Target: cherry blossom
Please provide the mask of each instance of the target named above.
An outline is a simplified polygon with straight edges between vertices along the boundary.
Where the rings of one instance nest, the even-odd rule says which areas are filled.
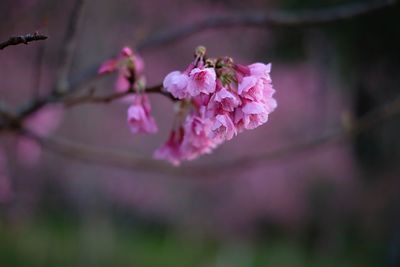
[[[173,71],[166,76],[163,82],[163,85],[166,90],[172,94],[175,98],[180,99],[188,98],[189,94],[187,90],[188,80],[189,82],[189,77],[185,74],[178,71]]]
[[[196,96],[200,94],[200,93],[209,94],[215,92],[216,82],[216,76],[215,69],[213,68],[194,68],[190,73],[189,77],[188,90],[191,96]]]
[[[121,51],[118,57],[105,61],[100,67],[98,71],[99,74],[104,74],[114,72],[119,72],[115,84],[115,89],[119,92],[123,92],[129,90],[131,87],[138,86],[138,83],[142,83],[144,78],[143,74],[144,68],[144,63],[142,58],[136,53],[134,53],[132,49],[128,47],[124,47]]]
[[[135,95],[133,98],[133,102],[131,106],[127,109],[127,118],[128,124],[132,133],[157,133],[158,129],[154,119],[151,114],[151,107],[147,95]]]
[[[127,122],[132,134],[141,133],[150,134],[155,133],[159,130],[151,113],[151,106],[148,98],[144,91],[145,87],[144,66],[142,58],[129,47],[124,47],[121,51],[118,57],[105,61],[101,66],[99,70],[99,74],[103,74],[116,71],[118,74],[115,85],[115,90],[119,92],[133,91],[136,94],[123,97],[123,103],[129,103],[129,106],[127,110]]]
[[[188,65],[190,66],[184,71],[172,71],[165,78],[163,84],[166,91],[179,101],[183,103],[176,112],[177,121],[183,121],[179,133],[174,129],[167,142],[155,152],[156,159],[165,159],[177,165],[184,160],[192,160],[203,154],[207,154],[224,142],[230,140],[239,133],[247,129],[254,129],[267,122],[270,113],[277,107],[277,103],[273,96],[275,92],[272,86],[272,81],[270,76],[271,64],[256,63],[246,66],[233,63],[233,59],[229,58],[203,60],[204,52]],[[180,118],[187,116],[184,120]]]
[[[200,155],[207,153],[211,153],[212,149],[216,147],[215,139],[211,138],[209,133],[211,129],[211,121],[205,118],[199,116],[193,115],[189,115],[186,119],[184,126],[184,130],[185,130],[181,149],[183,157],[188,160],[191,160],[198,157]]]
[[[178,166],[183,159],[182,151],[181,149],[183,138],[183,132],[184,132],[183,128],[180,128],[180,129],[176,131],[172,131],[166,143],[156,150],[153,155],[155,159],[159,159],[166,160],[173,164],[173,165]]]

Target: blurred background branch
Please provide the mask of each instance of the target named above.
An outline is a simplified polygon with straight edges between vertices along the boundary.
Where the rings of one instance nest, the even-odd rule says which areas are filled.
[[[384,9],[393,6],[397,0],[383,0],[381,1],[367,1],[356,3],[345,4],[318,10],[288,11],[253,12],[207,17],[187,25],[185,25],[156,34],[139,44],[137,48],[138,50],[166,44],[188,37],[193,34],[209,29],[236,27],[259,27],[263,28],[272,27],[304,27],[321,25],[338,22],[351,19]]]
[[[218,161],[213,163],[199,166],[184,165],[177,168],[164,163],[145,158],[137,155],[135,156],[130,152],[115,151],[111,149],[100,149],[97,147],[87,145],[60,138],[52,137],[41,137],[25,129],[21,133],[39,142],[45,148],[53,152],[71,159],[102,165],[106,165],[138,171],[162,173],[170,175],[188,176],[203,177],[216,177],[211,175],[223,172],[234,172],[240,169],[245,169],[260,163],[266,164],[267,162],[282,158],[291,156],[311,150],[332,142],[353,138],[362,133],[380,125],[389,119],[400,114],[400,96],[398,98],[368,113],[358,120],[346,124],[341,128],[330,132],[330,133],[315,137],[308,141],[294,144],[261,154],[253,154],[244,156],[237,159],[231,160]]]
[[[64,38],[62,50],[60,54],[60,60],[58,70],[58,76],[55,88],[56,93],[60,94],[65,93],[69,86],[68,81],[68,77],[72,63],[74,54],[76,47],[77,37],[79,26],[80,25],[85,4],[85,0],[76,0],[71,13],[69,19],[67,27]]]

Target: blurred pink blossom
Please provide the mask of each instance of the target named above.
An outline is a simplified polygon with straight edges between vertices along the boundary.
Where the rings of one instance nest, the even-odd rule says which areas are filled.
[[[64,113],[64,110],[62,104],[52,104],[46,106],[35,113],[29,116],[24,122],[24,126],[31,131],[41,136],[47,136],[56,130],[60,123]]]
[[[213,125],[211,129],[211,135],[212,137],[217,139],[218,140],[231,140],[237,133],[237,132],[236,128],[229,114],[225,113],[226,114],[219,114],[215,117]]]
[[[40,136],[43,137],[49,136],[52,133],[57,129],[62,119],[64,112],[63,108],[61,104],[51,104],[41,109],[27,118],[24,123],[24,125],[27,129]],[[20,136],[17,140],[16,148],[18,159],[24,164],[28,166],[32,166],[38,163],[40,159],[42,153],[42,149],[40,145],[34,140],[28,137]]]
[[[211,121],[205,118],[192,114],[187,117],[184,126],[185,133],[184,136],[181,150],[184,158],[188,160],[191,160],[198,157],[198,156],[206,153],[210,153],[216,146],[215,140],[211,139],[209,134],[211,125]]]
[[[173,165],[178,166],[183,159],[183,157],[181,147],[183,140],[183,132],[184,132],[183,128],[178,129],[180,130],[175,130],[171,132],[169,138],[164,145],[163,145],[154,152],[154,157],[155,159],[159,159],[166,160],[173,164]]]
[[[99,74],[103,74],[110,73],[115,71],[119,72],[115,84],[115,89],[119,92],[123,92],[129,90],[131,86],[139,82],[143,82],[144,77],[143,75],[144,67],[144,63],[142,58],[136,53],[134,53],[132,49],[128,47],[124,47],[121,51],[119,55],[115,58],[105,61],[100,67],[98,71]]]
[[[128,124],[133,134],[134,133],[157,133],[158,129],[155,121],[151,114],[151,107],[147,95],[142,94],[138,94],[133,97],[133,102],[128,109],[127,114],[127,118]]]

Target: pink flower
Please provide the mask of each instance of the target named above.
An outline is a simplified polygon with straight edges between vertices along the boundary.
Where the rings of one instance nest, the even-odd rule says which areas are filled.
[[[269,76],[271,69],[271,64],[258,63],[254,63],[250,65],[248,65],[248,67],[252,76],[267,78],[270,80],[270,76]]]
[[[154,119],[151,114],[151,107],[147,95],[134,95],[133,98],[133,103],[128,109],[127,114],[127,118],[128,124],[130,128],[133,133],[157,133],[158,129]]]
[[[243,79],[239,84],[238,89],[238,93],[241,97],[254,101],[262,101],[264,97],[264,90],[266,90],[264,81],[261,79],[254,76],[248,76],[243,78]]]
[[[129,79],[130,74],[128,69],[121,69],[116,79],[114,87],[117,92],[124,92],[129,90],[131,86],[131,83]]]
[[[264,104],[267,111],[269,113],[273,112],[276,109],[277,105],[277,101],[271,96],[272,97],[268,97],[264,99],[263,104]],[[274,90],[273,92],[275,92]]]
[[[240,98],[233,92],[229,91],[225,88],[223,87],[213,95],[208,106],[209,110],[214,110],[216,114],[220,111],[222,111],[233,112],[235,108],[239,106],[241,102]]]
[[[114,59],[110,59],[112,60],[108,60],[104,62],[103,62],[98,71],[98,74],[104,74],[112,72],[116,70],[118,65],[118,60]]]
[[[229,140],[233,138],[237,133],[236,127],[235,126],[231,118],[228,114],[217,114],[215,118],[213,125],[211,129],[212,133],[211,136],[217,140],[221,141],[225,140]]]
[[[187,86],[189,78],[187,75],[178,71],[174,71],[170,73],[164,78],[163,84],[164,88],[169,92],[176,98],[181,99],[187,98],[190,96],[188,90],[187,91]]]
[[[255,63],[248,66],[249,74],[242,78],[239,84],[238,90],[238,94],[247,99],[255,101],[259,101],[266,102],[268,98],[272,98],[272,95],[276,92],[272,87],[270,75],[271,68],[271,64]]]
[[[277,103],[273,96],[275,91],[272,87],[270,76],[271,64],[266,65],[262,63],[255,63],[245,67],[241,67],[244,74],[248,68],[248,75],[242,78],[238,85],[238,93],[242,98],[244,102],[243,106],[235,111],[235,118],[234,120],[237,127],[240,131],[244,129],[253,129],[265,123],[268,119],[268,115],[277,107]]]
[[[268,118],[269,112],[266,105],[262,103],[252,102],[245,104],[241,109],[237,109],[235,115],[235,122],[240,129],[242,125],[245,129],[253,129],[267,122]]]
[[[184,126],[184,136],[182,146],[181,148],[183,157],[188,160],[191,160],[201,155],[206,153],[210,153],[216,144],[210,137],[211,122],[207,119],[194,115],[189,115],[186,119]]]
[[[133,52],[131,48],[126,46],[121,50],[121,56],[128,57],[133,55]]]
[[[128,67],[134,68],[137,73],[137,74],[141,74],[143,72],[144,68],[144,63],[142,58],[137,54],[133,52],[131,48],[127,47],[124,47],[121,51],[118,57],[105,61],[100,67],[98,71],[99,74],[104,74],[115,71],[121,68]]]
[[[113,59],[108,60],[103,63],[99,69],[98,73],[101,74],[112,73],[110,72],[118,71],[118,76],[115,84],[115,88],[118,92],[122,92],[126,91],[130,89],[132,83],[139,81],[143,77],[144,64],[143,59],[137,54],[133,52],[131,48],[125,46],[121,51],[119,56]]]
[[[156,159],[166,160],[173,164],[173,165],[178,166],[182,160],[183,159],[181,151],[181,145],[182,145],[184,129],[182,128],[181,128],[177,131],[172,131],[169,138],[166,143],[159,148],[155,151],[153,157]]]
[[[216,73],[214,68],[194,68],[190,73],[189,77],[190,77],[188,85],[188,91],[190,95],[194,97],[195,96],[199,95],[200,93],[209,94],[215,92],[216,86]]]

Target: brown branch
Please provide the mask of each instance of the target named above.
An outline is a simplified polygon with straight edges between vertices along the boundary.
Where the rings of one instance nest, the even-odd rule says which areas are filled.
[[[395,100],[365,115],[351,126],[338,129],[332,132],[301,143],[291,145],[261,154],[245,156],[234,160],[216,162],[212,164],[200,165],[184,165],[180,167],[174,167],[170,166],[165,163],[133,155],[126,152],[104,149],[99,148],[61,139],[39,137],[31,133],[24,133],[41,143],[45,148],[54,153],[73,159],[95,164],[103,164],[115,167],[130,169],[137,171],[153,172],[183,176],[200,177],[214,177],[218,173],[235,171],[249,168],[260,163],[267,163],[277,159],[295,155],[303,152],[322,147],[324,145],[337,141],[342,141],[348,138],[354,137],[363,132],[367,131],[393,117],[400,114],[400,97]]]
[[[27,44],[31,42],[43,40],[45,40],[49,37],[40,34],[36,32],[32,34],[28,34],[21,36],[10,37],[7,41],[0,43],[0,50],[1,50],[9,46],[23,44]]]
[[[316,10],[290,11],[253,12],[224,15],[219,15],[204,18],[195,22],[162,32],[156,34],[139,44],[137,48],[139,50],[146,48],[163,45],[169,43],[188,37],[191,35],[210,29],[236,27],[259,27],[263,28],[268,27],[304,27],[322,25],[351,19],[387,8],[396,4],[396,0],[385,0],[381,1],[370,1],[362,3],[344,4],[339,6]]]

